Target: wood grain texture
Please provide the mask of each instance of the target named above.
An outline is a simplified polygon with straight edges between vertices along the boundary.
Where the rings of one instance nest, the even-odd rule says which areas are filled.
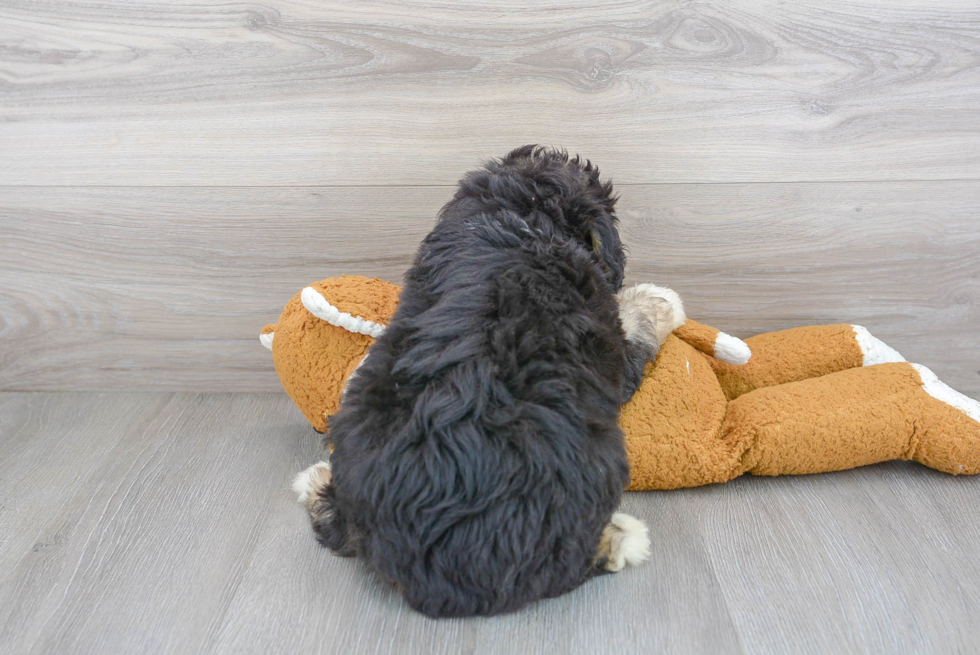
[[[711,507],[699,523],[723,592],[744,643],[761,652],[869,652],[888,653],[967,652],[976,646],[980,631],[972,618],[980,605],[980,590],[975,584],[980,565],[969,553],[980,536],[972,507],[978,491],[972,484],[946,486],[940,474],[896,463],[827,475],[745,480],[751,489],[738,488]],[[824,626],[819,630],[794,630],[793,626]]]
[[[24,433],[23,446],[2,461],[4,539],[0,551],[0,651],[46,653],[198,652],[208,635],[220,625],[262,523],[267,520],[269,500],[285,490],[295,462],[282,454],[289,442],[281,437],[282,424],[270,424],[270,416],[289,414],[289,401],[280,394],[267,396],[93,395],[71,396],[15,396],[12,404],[29,407],[29,419],[14,431]]]
[[[127,0],[96,3],[8,0],[0,8],[0,183],[7,185],[278,185],[451,184],[482,157],[497,156],[526,141],[561,144],[601,162],[622,183],[934,179],[978,179],[980,172],[980,13],[975,2],[777,1],[729,2],[547,2],[533,8],[510,1],[465,4],[430,1],[230,4],[173,0],[152,6]]]
[[[661,507],[655,498],[634,494],[627,496],[623,509],[658,524],[658,528],[671,534],[641,575],[609,576],[592,581],[567,596],[534,605],[512,615],[484,619],[434,621],[410,610],[396,593],[365,571],[357,561],[334,557],[315,546],[306,523],[296,520],[295,502],[287,498],[277,518],[269,523],[215,645],[216,652],[271,652],[285,647],[292,652],[313,653],[515,653],[546,655],[550,653],[741,652],[738,635],[696,526],[684,503]],[[283,554],[282,543],[296,546]],[[269,580],[281,581],[271,590]]]
[[[318,438],[283,394],[7,393],[0,393],[0,650],[5,653],[199,653],[450,654],[646,652],[772,653],[882,652],[895,653],[971,652],[980,639],[980,591],[974,583],[980,574],[980,477],[950,477],[911,463],[895,463],[824,475],[774,478],[744,477],[727,484],[679,491],[627,493],[623,509],[649,523],[655,544],[650,561],[640,567],[594,580],[572,593],[499,618],[434,621],[416,614],[356,561],[335,557],[315,543],[305,513],[288,489],[291,474],[318,458]]]
[[[122,188],[0,189],[0,336],[8,346],[0,350],[0,388],[14,390],[114,389],[248,391],[280,391],[268,351],[257,344],[262,325],[275,321],[284,304],[308,282],[344,273],[374,276],[398,282],[451,188],[369,188],[214,189]],[[980,396],[980,220],[980,182],[627,186],[621,189],[622,235],[630,250],[628,281],[655,281],[675,288],[685,298],[690,315],[740,336],[801,325],[844,322],[862,324],[913,361],[930,366],[945,382],[975,397]]]

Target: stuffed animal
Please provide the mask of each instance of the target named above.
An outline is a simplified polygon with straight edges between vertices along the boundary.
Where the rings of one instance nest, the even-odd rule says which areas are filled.
[[[343,390],[349,378],[396,310],[400,288],[387,282],[355,276],[345,276],[338,278],[330,278],[306,287],[288,302],[276,324],[264,326],[260,336],[260,342],[272,351],[275,368],[286,391],[316,430],[321,433],[326,431],[327,417],[338,411]]]
[[[924,366],[911,364],[860,326],[840,325],[804,327],[758,335],[744,341],[685,318],[681,302],[673,292],[663,289],[664,311],[658,311],[657,333],[664,336],[656,360],[647,364],[642,385],[621,413],[631,471],[631,490],[674,489],[727,481],[742,474],[773,475],[828,472],[896,459],[913,460],[951,475],[980,473],[980,403],[949,388]],[[289,302],[276,324],[264,327],[260,339],[270,349],[283,386],[316,430],[325,432],[328,417],[338,409],[344,386],[396,309],[399,287],[380,280],[346,276],[311,284]]]

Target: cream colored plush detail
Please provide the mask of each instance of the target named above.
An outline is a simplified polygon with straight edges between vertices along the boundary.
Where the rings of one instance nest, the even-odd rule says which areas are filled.
[[[745,365],[750,359],[752,354],[748,345],[742,340],[723,332],[719,332],[716,338],[713,356],[717,359],[730,364],[737,365]]]
[[[296,475],[292,484],[292,489],[297,495],[298,502],[305,503],[320,488],[330,483],[331,477],[331,468],[329,462],[325,461],[321,461]]]
[[[266,334],[260,334],[260,343],[265,347],[271,351],[274,337],[274,331]]]
[[[980,402],[969,397],[953,389],[944,383],[927,367],[917,364],[910,364],[919,374],[922,381],[923,389],[931,396],[961,411],[974,420],[980,422]]]
[[[851,326],[855,333],[855,337],[863,355],[863,366],[869,366],[882,363],[905,362],[906,360],[895,350],[880,340],[875,337],[864,327],[857,325]]]
[[[610,525],[617,530],[618,537],[613,539],[605,568],[610,571],[619,571],[627,564],[635,566],[646,560],[650,554],[650,541],[646,525],[637,519],[624,513],[617,512],[610,518]]]
[[[654,338],[658,347],[663,344],[669,334],[687,321],[682,302],[678,294],[671,289],[650,284],[640,284],[621,291],[618,296],[621,323],[628,339],[653,344]]]
[[[377,338],[384,332],[385,326],[341,311],[330,303],[315,289],[311,287],[305,287],[301,293],[301,300],[305,308],[318,318],[332,325],[343,328],[349,331]]]

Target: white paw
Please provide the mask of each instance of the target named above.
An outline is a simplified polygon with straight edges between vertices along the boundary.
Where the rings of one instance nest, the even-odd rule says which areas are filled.
[[[321,461],[297,474],[292,483],[292,489],[297,495],[298,502],[304,503],[320,488],[330,483],[331,475],[331,468],[329,462],[325,461]]]
[[[681,326],[686,322],[686,315],[681,298],[674,290],[668,288],[650,284],[641,284],[636,286],[641,289],[646,294],[666,301],[671,310],[671,320],[669,327],[671,332]]]
[[[653,344],[654,338],[657,346],[662,345],[668,335],[687,321],[682,302],[678,294],[671,289],[650,284],[640,284],[619,292],[620,317],[627,339]]]
[[[627,564],[633,566],[637,565],[648,559],[650,552],[650,541],[646,525],[638,519],[621,512],[613,513],[609,524],[617,533],[612,541],[608,560],[605,568],[610,571],[620,571]]]

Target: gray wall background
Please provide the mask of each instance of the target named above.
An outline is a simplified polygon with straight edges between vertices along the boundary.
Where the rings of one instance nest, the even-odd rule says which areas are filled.
[[[0,390],[102,390],[279,391],[269,352],[258,345],[257,333],[305,283],[352,272],[398,281],[457,178],[482,160],[529,141],[560,145],[593,159],[619,185],[624,240],[630,246],[629,282],[654,281],[678,289],[694,317],[740,336],[812,323],[856,322],[974,398],[980,396],[980,14],[975,2],[708,2],[483,2],[464,5],[427,1],[233,4],[171,0],[153,4],[111,0],[94,5],[7,0],[0,12]]]

